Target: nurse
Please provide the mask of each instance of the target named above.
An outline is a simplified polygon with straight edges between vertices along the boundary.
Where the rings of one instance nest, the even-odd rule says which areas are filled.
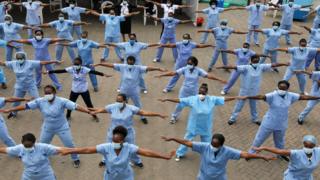
[[[211,72],[213,67],[218,59],[220,52],[221,54],[223,63],[225,66],[228,65],[227,53],[220,51],[223,50],[227,50],[228,46],[228,40],[232,33],[233,34],[247,34],[247,32],[243,32],[234,30],[233,28],[227,27],[227,20],[223,20],[220,22],[220,26],[209,30],[199,30],[198,32],[202,33],[205,32],[209,33],[213,33],[216,43],[216,47],[213,53],[213,55],[210,63],[208,67],[208,72]]]
[[[13,20],[12,16],[6,14],[4,19],[5,21],[4,23],[0,23],[0,29],[3,29],[4,33],[4,40],[8,42],[12,40],[17,40],[21,39],[19,32],[24,29],[31,29],[33,28],[22,24],[16,23],[13,22]],[[14,49],[17,51],[15,52],[23,51],[22,45],[17,43],[13,43],[12,45],[16,47],[15,48],[8,46],[6,48],[6,61],[10,61],[12,60],[12,56],[13,50]]]
[[[305,17],[307,17],[313,14],[315,14],[315,17],[313,23],[313,28],[317,28],[320,23],[320,5],[318,6]]]
[[[320,22],[319,25],[315,28],[310,28],[306,26],[300,26],[309,32],[310,34],[310,38],[308,46],[311,47],[316,48],[320,48]],[[306,64],[306,68],[309,68],[313,60],[314,59],[315,59],[314,66],[316,71],[320,70],[320,54],[319,52],[314,55],[312,53],[308,58]]]
[[[80,95],[88,108],[93,108],[93,106],[88,88],[88,83],[86,78],[88,74],[92,74],[107,77],[112,77],[109,75],[107,75],[101,72],[96,71],[88,68],[84,66],[82,66],[82,59],[78,56],[74,61],[74,65],[66,68],[65,69],[49,70],[45,73],[49,74],[58,73],[67,73],[71,74],[72,78],[72,86],[69,98],[72,102],[76,102]],[[71,118],[71,110],[67,110],[67,113],[66,118],[69,119]],[[98,116],[93,115],[93,118],[97,121],[99,121],[97,117]]]
[[[168,17],[170,12],[172,12],[174,14],[176,10],[184,8],[189,8],[193,6],[185,5],[181,5],[173,4],[173,1],[171,0],[167,0],[167,3],[166,4],[162,3],[159,3],[155,1],[147,0],[145,1],[148,2],[155,4],[160,7],[163,8],[164,13],[163,14],[163,18],[167,18]]]
[[[35,30],[35,34],[34,38],[28,39],[13,40],[9,42],[13,42],[20,43],[30,45],[34,48],[34,60],[41,61],[50,61],[51,59],[49,51],[49,46],[52,44],[59,42],[64,41],[64,39],[56,38],[44,38],[44,32],[41,30]],[[41,64],[41,66],[36,72],[36,83],[38,88],[42,87],[41,86],[42,76],[42,71],[43,67]],[[52,81],[54,85],[59,91],[62,90],[62,86],[59,82],[57,77],[53,74],[49,75],[49,76]],[[53,69],[52,65],[45,65],[46,70],[53,70]]]
[[[5,16],[10,9],[11,9],[11,5],[6,1],[1,1],[0,4],[0,23],[4,23],[4,20]],[[4,32],[2,28],[0,28],[0,39],[4,39]]]
[[[320,53],[320,47],[319,49],[315,48],[307,47],[307,40],[302,38],[299,42],[299,47],[283,48],[278,48],[274,50],[278,51],[282,51],[291,54],[292,58],[291,59],[290,65],[289,65],[283,78],[283,80],[289,81],[293,75],[296,75],[299,85],[300,92],[301,94],[305,94],[306,78],[304,74],[300,73],[295,73],[295,71],[301,70],[305,70],[306,66],[306,62],[309,56],[313,54]]]
[[[4,66],[13,71],[16,77],[16,82],[14,88],[14,96],[17,97],[22,98],[28,93],[31,97],[35,98],[39,97],[39,95],[34,76],[35,71],[37,70],[43,65],[59,63],[58,61],[43,61],[27,60],[26,54],[23,52],[17,52],[16,55],[16,60],[12,61],[2,62],[0,62],[0,66]],[[9,120],[12,117],[16,117],[17,113],[13,112],[8,115]],[[17,106],[21,103],[17,102],[13,104],[13,106]]]
[[[241,75],[241,82],[240,87],[239,96],[255,96],[259,94],[261,84],[262,74],[267,71],[272,71],[272,68],[282,66],[288,66],[288,64],[259,64],[259,56],[255,55],[251,57],[251,63],[248,65],[226,66],[221,67],[217,67],[217,69],[223,68],[224,69],[233,69],[238,73]],[[234,124],[245,103],[245,100],[238,100],[235,106],[232,114],[228,122],[229,126],[230,125]],[[250,108],[251,112],[251,121],[256,124],[260,126],[260,122],[258,120],[258,115],[256,105],[256,100],[252,99],[249,99]]]
[[[290,161],[287,169],[284,173],[284,180],[313,180],[313,175],[312,175],[315,169],[319,166],[320,162],[320,148],[316,147],[317,143],[317,140],[315,136],[311,135],[307,135],[303,137],[303,148],[301,149],[294,149],[290,150],[284,149],[279,149],[271,147],[267,147],[263,146],[264,147],[254,148],[257,152],[263,151],[267,151],[278,155],[290,157]]]
[[[129,98],[133,101],[134,105],[140,108],[142,107],[141,102],[140,95],[140,91],[139,80],[141,75],[148,72],[149,71],[159,71],[163,72],[166,71],[165,69],[154,67],[143,66],[139,65],[135,65],[135,57],[131,56],[130,55],[127,59],[127,64],[121,64],[101,63],[93,65],[95,66],[102,66],[110,68],[112,68],[117,71],[121,73],[120,93],[122,93],[126,95],[129,100]],[[149,123],[145,117],[141,116],[141,121],[145,124]]]
[[[124,18],[129,17],[139,14],[141,12],[133,12],[128,14],[124,16],[117,16],[116,17],[115,12],[112,8],[109,12],[109,14],[100,14],[94,11],[90,11],[91,14],[99,17],[100,21],[104,21],[105,23],[105,43],[119,43],[120,41],[121,36],[120,27],[120,22],[126,21],[124,20],[126,19]],[[109,53],[109,48],[105,48],[101,61],[105,61],[108,59]],[[122,58],[120,50],[121,49],[117,48],[115,50],[118,57],[122,62],[123,60],[123,56]]]
[[[265,29],[259,30],[261,29],[252,29],[251,31],[262,33],[266,36],[267,39],[266,40],[264,44],[263,54],[267,55],[271,55],[271,63],[277,63],[277,51],[273,50],[274,49],[279,48],[279,41],[282,35],[293,34],[301,35],[302,33],[284,30],[282,29],[280,29],[280,22],[276,21],[275,20],[272,24],[272,28]],[[260,61],[260,63],[264,63],[266,58],[264,57],[262,57]],[[277,68],[273,70],[276,72],[278,72]]]
[[[149,17],[156,21],[163,23],[164,29],[162,35],[161,34],[160,44],[167,44],[168,42],[172,44],[176,43],[176,26],[179,24],[183,24],[188,23],[193,21],[189,20],[180,20],[173,17],[174,13],[173,12],[169,12],[168,15],[168,17],[164,18],[158,18],[151,16],[147,16]],[[163,47],[159,47],[157,50],[157,53],[155,59],[154,58],[153,62],[160,62],[162,57],[164,48]],[[173,48],[172,51],[175,62],[177,58],[178,57],[178,53],[176,48]]]
[[[207,16],[206,20],[207,22],[206,26],[206,30],[209,30],[217,27],[220,22],[220,18],[219,17],[222,12],[223,12],[240,9],[242,8],[233,7],[229,8],[223,8],[217,7],[217,0],[211,0],[209,3],[209,7],[199,11],[199,10],[194,12],[197,13],[202,13],[206,15]],[[205,44],[207,41],[207,40],[209,33],[204,33],[202,37],[200,42],[201,44]]]
[[[22,161],[24,166],[24,170],[22,175],[21,180],[56,180],[53,169],[51,167],[49,158],[54,155],[61,153],[63,148],[47,144],[40,143],[36,143],[36,138],[32,133],[27,133],[22,136],[21,144],[10,147],[0,147],[0,153],[7,154],[12,157],[15,157]]]
[[[225,102],[231,101],[236,99],[240,99],[243,97],[223,97],[211,96],[207,95],[208,91],[207,84],[203,84],[199,89],[199,95],[190,96],[185,98],[173,99],[158,99],[162,102],[170,101],[169,102],[179,103],[182,108],[186,107],[190,107],[190,113],[188,119],[188,123],[184,139],[189,140],[193,140],[196,136],[200,135],[201,142],[210,142],[211,134],[213,127],[213,121],[215,107],[224,105]],[[178,149],[176,153],[176,161],[180,161],[180,158],[184,157],[187,151],[187,147],[185,145],[181,145]]]
[[[197,176],[197,180],[227,180],[227,173],[226,175],[227,164],[229,160],[239,160],[240,158],[249,159],[263,159],[267,161],[269,160],[273,160],[274,158],[270,156],[266,156],[257,154],[250,154],[247,152],[243,151],[224,145],[225,137],[221,134],[214,134],[209,142],[199,142],[191,141],[183,139],[171,137],[162,137],[166,142],[172,141],[185,146],[193,149],[191,150],[200,154],[200,167],[199,172]]]
[[[301,100],[316,100],[320,99],[320,97],[301,95],[296,93],[288,92],[290,85],[288,81],[283,80],[278,82],[278,89],[272,92],[265,95],[249,96],[248,95],[247,99],[263,100],[270,106],[267,112],[263,118],[261,125],[258,130],[252,145],[254,147],[260,147],[269,136],[273,133],[273,140],[276,148],[284,149],[285,143],[285,134],[288,127],[288,119],[289,109],[294,102]],[[254,149],[250,149],[249,153],[254,153],[255,151]],[[288,161],[288,158],[284,156],[281,156],[284,160]]]
[[[92,51],[93,49],[106,48],[107,46],[100,44],[97,42],[90,40],[88,40],[88,31],[85,31],[81,33],[81,39],[68,43],[60,43],[60,45],[69,47],[73,48],[77,48],[79,57],[82,59],[82,65],[94,71],[95,70],[94,67],[91,66],[91,64],[94,64],[93,56],[92,55]],[[98,92],[99,88],[98,86],[98,82],[95,74],[89,74],[89,76],[90,80],[95,92]],[[71,60],[74,61],[74,59]]]
[[[84,25],[88,25],[88,23],[84,22],[78,22],[70,20],[65,20],[64,16],[61,12],[58,17],[58,20],[52,21],[49,23],[43,24],[38,27],[43,28],[54,28],[57,32],[57,37],[63,39],[70,41],[74,40],[71,34],[71,31],[74,26]],[[61,61],[63,52],[63,46],[61,45],[57,45],[56,48],[56,59],[59,61]],[[71,47],[67,47],[67,50],[70,57],[71,61],[75,58],[75,55],[73,50]]]
[[[95,115],[99,113],[107,113],[111,115],[111,125],[108,131],[106,138],[106,142],[112,142],[112,131],[118,126],[122,126],[126,128],[128,132],[127,137],[126,135],[125,142],[126,142],[130,144],[135,144],[135,130],[133,126],[133,117],[134,115],[159,117],[163,119],[164,119],[168,116],[157,113],[145,111],[135,106],[127,104],[127,96],[124,94],[118,94],[116,99],[116,103],[110,104],[106,106],[103,108],[90,108],[91,112],[91,114]],[[138,155],[133,155],[133,157],[131,158],[135,165],[142,168],[143,164],[141,159]],[[101,161],[103,162],[100,162],[99,166],[105,166],[105,161]]]
[[[43,124],[41,129],[40,140],[41,143],[50,144],[54,136],[54,135],[58,135],[64,146],[71,148],[74,147],[73,139],[71,133],[70,126],[64,114],[65,109],[72,110],[76,110],[81,112],[90,113],[90,111],[82,106],[78,105],[71,101],[61,97],[56,96],[56,89],[52,85],[48,85],[44,87],[44,96],[31,101],[23,105],[8,109],[2,111],[5,113],[8,113],[16,111],[32,110],[39,109],[39,110],[43,116]],[[71,155],[73,162],[73,166],[77,169],[80,165],[79,155],[75,154]]]
[[[166,76],[184,75],[184,81],[181,88],[180,89],[179,94],[179,98],[185,98],[187,97],[196,95],[198,92],[198,85],[200,77],[206,78],[211,80],[215,80],[224,83],[226,83],[226,81],[211,75],[206,72],[202,69],[197,67],[198,63],[198,60],[194,57],[192,56],[188,58],[188,65],[179,69],[174,72],[170,72],[156,76],[156,77],[160,78]],[[170,121],[171,124],[175,124],[177,121],[180,115],[183,108],[179,103],[176,107],[174,112]]]
[[[39,1],[27,0],[26,2],[18,3],[12,3],[13,5],[22,6],[26,8],[26,20],[25,20],[27,25],[31,27],[35,27],[40,25],[41,23],[40,17],[38,13],[38,11],[41,6],[43,7],[50,6],[49,4],[45,4]],[[33,34],[32,29],[28,29],[28,38],[32,38],[33,36]]]
[[[7,89],[6,78],[5,74],[2,67],[0,67],[0,78],[1,88],[3,89]],[[6,46],[11,46],[9,47],[15,48],[15,46],[11,45],[12,44],[7,42],[7,41],[0,39],[0,47],[2,48],[6,48]],[[0,30],[1,32],[1,28]]]
[[[128,133],[126,128],[122,126],[117,126],[112,132],[112,142],[96,145],[98,146],[78,148],[64,149],[63,150],[62,154],[65,155],[73,153],[84,154],[94,154],[98,153],[102,155],[106,160],[106,166],[104,174],[104,180],[134,180],[134,172],[130,165],[130,158],[134,155],[139,155],[147,157],[162,159],[169,160],[174,156],[174,150],[170,154],[162,155],[162,154],[152,150],[141,148],[133,144],[130,144],[124,141]]]
[[[219,51],[235,55],[237,58],[236,63],[237,67],[239,65],[248,65],[250,61],[250,59],[254,56],[265,57],[263,56],[269,57],[269,56],[261,54],[257,54],[252,50],[250,48],[250,44],[248,43],[243,43],[243,47],[241,48],[236,49],[232,50],[221,50]],[[229,79],[227,84],[222,88],[224,89],[220,92],[222,96],[228,93],[239,77],[240,75],[241,74],[237,71],[232,71],[232,72]]]
[[[182,36],[183,40],[174,44],[162,44],[161,47],[170,48],[177,48],[178,56],[178,57],[175,62],[175,65],[174,70],[177,70],[181,68],[186,66],[187,64],[188,59],[192,56],[192,53],[193,49],[197,48],[216,47],[212,45],[198,44],[197,43],[192,41],[190,34],[187,33]],[[173,77],[172,77],[165,89],[163,89],[163,92],[166,93],[172,90],[176,84],[180,77],[181,76],[177,74]]]

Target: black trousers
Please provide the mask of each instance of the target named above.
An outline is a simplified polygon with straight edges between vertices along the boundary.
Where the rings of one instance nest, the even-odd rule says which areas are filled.
[[[80,94],[83,99],[85,103],[88,108],[93,108],[93,105],[91,100],[89,91],[87,90],[86,92],[80,93],[76,93],[72,91],[71,92],[69,98],[69,100],[73,101],[71,102],[76,102]],[[71,115],[71,110],[67,110],[67,114],[66,116],[68,119]]]

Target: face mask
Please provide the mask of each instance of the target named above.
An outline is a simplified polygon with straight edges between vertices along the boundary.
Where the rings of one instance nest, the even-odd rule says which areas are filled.
[[[45,96],[44,94],[44,99],[46,99],[48,101],[52,101],[54,99],[54,95],[52,94],[46,94]]]
[[[20,65],[24,64],[25,60],[19,60],[17,61]]]
[[[81,69],[81,65],[74,65],[76,70],[79,71]]]
[[[189,40],[185,39],[182,40],[183,44],[185,44],[185,45],[189,43]]]
[[[129,41],[130,45],[134,45],[135,41],[136,40],[132,40],[130,39]]]
[[[313,150],[313,148],[308,148],[304,147],[303,150],[305,153],[309,155],[312,154]]]
[[[259,8],[261,5],[261,3],[256,3],[256,7]]]
[[[293,6],[293,2],[289,2],[288,4],[291,8]]]
[[[115,150],[117,150],[121,149],[121,143],[116,143],[112,142],[112,145]]]
[[[110,15],[110,19],[111,17],[112,21],[115,17],[115,15]]]
[[[213,147],[212,145],[210,146],[213,151],[214,152],[220,151],[219,150],[220,148]]]
[[[116,102],[116,103],[119,108],[123,108],[125,104],[126,103],[120,102]]]
[[[205,99],[206,95],[200,94],[199,95],[199,99],[202,101]]]
[[[35,36],[35,38],[37,41],[41,41],[43,37],[41,36]]]
[[[8,25],[12,24],[11,23],[11,21],[7,20],[4,22]]]
[[[126,5],[124,6],[128,5],[128,2],[127,1],[123,1],[123,5]]]
[[[87,42],[87,38],[81,38],[82,42],[86,43]]]
[[[173,17],[168,17],[168,20],[171,21],[173,20]]]
[[[272,26],[273,30],[278,30],[279,26],[273,26],[273,28]]]
[[[70,4],[70,6],[72,9],[76,6],[74,4]]]
[[[248,52],[250,50],[247,48],[242,48],[243,52]]]
[[[214,9],[216,8],[216,5],[211,5],[211,8]]]
[[[280,96],[282,96],[286,95],[287,91],[278,89],[277,92]]]
[[[221,29],[224,29],[222,30],[226,29],[226,25],[221,25]]]
[[[187,66],[186,67],[190,69],[194,67],[193,65],[187,64]]]
[[[63,22],[64,21],[64,17],[60,17],[58,18],[60,22]]]
[[[171,3],[167,3],[167,6],[170,7],[171,5]]]
[[[32,2],[32,0],[28,0],[27,2],[31,4]]]
[[[28,153],[30,153],[34,151],[34,147],[29,148],[25,148],[24,146],[24,150]]]
[[[250,65],[253,65],[251,66],[255,68],[258,67],[259,64],[258,63],[254,63]]]
[[[129,65],[128,63],[128,68],[130,68],[130,69],[134,67],[134,65]]]
[[[299,49],[302,51],[306,49],[306,47],[301,47],[300,45]]]

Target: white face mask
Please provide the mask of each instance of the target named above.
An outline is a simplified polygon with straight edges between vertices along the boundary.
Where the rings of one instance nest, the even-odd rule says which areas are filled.
[[[43,37],[41,36],[35,36],[35,39],[39,41],[42,40]]]
[[[173,20],[173,17],[168,17],[168,20],[171,21]]]
[[[259,7],[261,6],[261,3],[256,3],[256,6]]]
[[[186,67],[190,69],[194,67],[193,65],[187,64]]]
[[[216,5],[211,5],[211,8],[215,9],[216,7]]]
[[[247,48],[242,48],[243,52],[248,52],[250,50]]]
[[[188,44],[189,42],[189,40],[188,39],[184,39],[182,40],[183,44]]]
[[[75,65],[75,69],[78,70],[82,69],[81,68],[81,65]]]
[[[259,64],[258,63],[255,63],[251,64],[254,68],[258,67]]]
[[[24,150],[28,153],[30,153],[34,151],[34,147],[28,148],[24,147]]]
[[[4,22],[8,25],[12,24],[11,23],[11,21],[7,20]]]
[[[24,64],[25,60],[17,60],[17,61],[20,65]]]
[[[227,26],[225,25],[221,25],[221,29],[224,29],[222,30],[226,29]]]
[[[60,17],[58,18],[60,22],[64,21],[64,17]]]
[[[167,3],[167,6],[170,7],[171,5],[171,3]]]
[[[303,151],[307,154],[309,155],[312,154],[313,150],[313,148],[309,148],[303,147]]]
[[[302,51],[306,49],[306,47],[299,46],[301,47],[298,48]]]
[[[289,2],[288,4],[290,7],[293,6],[293,2]]]
[[[280,96],[282,96],[286,95],[287,91],[278,89],[277,92]]]
[[[54,98],[55,97],[54,94],[46,94],[46,96],[45,94],[43,98],[47,100],[48,101],[52,101]]]
[[[32,0],[29,0],[26,2],[31,3],[32,3]]]
[[[127,68],[133,68],[135,66],[133,65],[128,65],[130,64],[126,65],[129,67]]]
[[[112,142],[112,145],[115,150],[117,150],[121,149],[122,146],[121,143],[116,143]]]
[[[206,95],[200,94],[198,95],[200,100],[203,101],[206,97]]]
[[[73,8],[76,6],[74,4],[70,4],[70,7]]]
[[[220,151],[219,150],[220,148],[213,147],[212,145],[210,146],[213,151],[214,152]]]
[[[278,30],[279,26],[273,26],[273,28],[272,26],[273,30]]]
[[[126,5],[124,6],[128,5],[128,2],[127,1],[123,1],[123,5]]]
[[[86,43],[87,42],[87,38],[81,38],[82,42]]]

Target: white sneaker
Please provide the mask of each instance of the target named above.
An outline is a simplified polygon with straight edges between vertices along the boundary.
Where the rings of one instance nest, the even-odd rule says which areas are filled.
[[[308,96],[309,94],[310,93],[304,92],[304,95]]]
[[[119,93],[120,93],[120,89],[115,90]]]
[[[177,162],[179,162],[181,157],[177,156],[175,158],[176,163]]]
[[[153,59],[153,62],[156,63],[159,61],[157,59]]]
[[[146,94],[149,92],[146,90],[144,90],[143,93]]]
[[[170,124],[174,124],[178,121],[177,120],[175,117],[171,117],[170,121],[169,122]]]
[[[219,93],[222,95],[226,95],[226,91],[225,93],[223,90]]]
[[[168,93],[168,90],[167,89],[163,89],[162,92],[164,93]]]

